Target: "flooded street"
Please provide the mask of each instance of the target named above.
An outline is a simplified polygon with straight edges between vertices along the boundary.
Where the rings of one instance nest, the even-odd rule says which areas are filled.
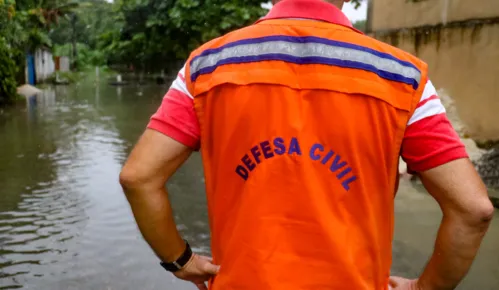
[[[44,289],[48,290],[69,289],[181,289],[195,289],[195,287],[177,280],[159,266],[158,261],[141,237],[137,229],[127,202],[118,183],[119,171],[131,148],[145,127],[150,116],[157,108],[167,87],[161,86],[142,86],[112,87],[103,82],[98,85],[89,82],[78,85],[45,89],[43,95],[30,99],[25,107],[4,110],[0,117],[0,289]],[[402,179],[396,202],[396,228],[394,246],[393,274],[414,277],[419,274],[431,252],[434,239],[441,216],[438,206],[420,185]],[[174,177],[169,187],[176,216],[182,234],[197,252],[209,254],[209,233],[204,192],[203,175],[200,156],[196,152]],[[469,275],[459,289],[499,290],[499,210],[477,259]]]

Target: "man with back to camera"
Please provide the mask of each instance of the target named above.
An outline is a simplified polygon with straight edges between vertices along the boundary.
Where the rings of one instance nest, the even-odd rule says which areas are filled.
[[[427,77],[427,65],[414,56],[364,35],[355,29],[341,11],[344,1],[298,0],[274,1],[272,10],[255,24],[210,41],[193,52],[173,83],[122,170],[120,180],[143,236],[161,260],[161,265],[180,279],[191,281],[200,289],[206,289],[205,280],[213,290],[374,289],[454,289],[469,270],[494,212],[483,184],[469,160],[464,147],[448,120],[434,87]],[[403,157],[411,171],[418,174],[427,190],[438,202],[443,212],[433,254],[420,277],[413,280],[390,276],[391,256],[394,221],[394,198],[398,182],[399,155]],[[205,175],[213,259],[193,254],[177,230],[164,184],[193,152],[201,149]]]

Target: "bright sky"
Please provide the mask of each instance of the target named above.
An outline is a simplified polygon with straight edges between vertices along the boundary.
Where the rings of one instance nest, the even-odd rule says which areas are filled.
[[[367,1],[362,1],[362,5],[357,9],[355,9],[353,5],[347,2],[344,6],[343,11],[350,20],[350,21],[355,22],[357,21],[366,19],[367,15]],[[262,6],[269,9],[273,6],[270,2],[267,4],[263,4]]]

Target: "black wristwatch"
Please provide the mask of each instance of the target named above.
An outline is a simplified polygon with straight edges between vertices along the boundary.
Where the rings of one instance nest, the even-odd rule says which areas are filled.
[[[187,241],[185,241],[186,245],[186,248],[183,254],[175,261],[169,263],[163,262],[159,264],[166,270],[170,272],[175,272],[181,269],[188,263],[191,258],[193,254],[191,249],[190,246]]]

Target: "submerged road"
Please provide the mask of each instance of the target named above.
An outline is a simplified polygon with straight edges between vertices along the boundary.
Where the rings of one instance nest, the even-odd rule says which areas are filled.
[[[156,110],[166,89],[160,86],[140,87],[113,87],[103,84],[97,85],[90,83],[48,89],[40,96],[27,102],[27,107],[4,110],[0,117],[0,289],[44,289],[48,290],[89,289],[134,289],[196,289],[190,285],[176,280],[158,266],[156,258],[140,236],[118,182],[118,173],[131,148],[144,128],[150,115]],[[396,199],[396,228],[393,249],[394,260],[392,270],[394,274],[413,277],[418,275],[430,254],[441,215],[437,205],[421,186],[403,178]],[[169,187],[179,228],[198,252],[209,254],[209,236],[201,161],[199,154],[194,154],[175,176]],[[460,289],[499,290],[499,219],[496,218],[473,267]]]

